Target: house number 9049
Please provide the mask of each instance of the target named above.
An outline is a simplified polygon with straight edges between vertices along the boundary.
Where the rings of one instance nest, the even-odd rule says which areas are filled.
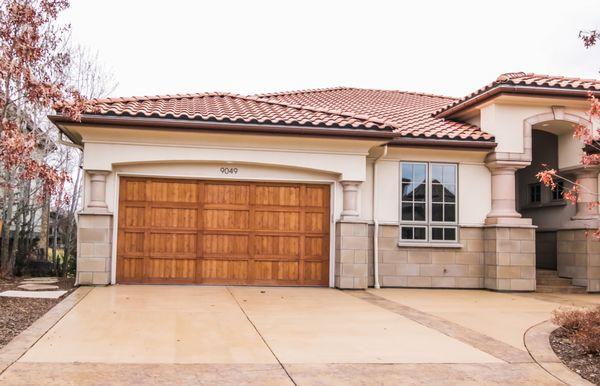
[[[238,168],[232,167],[234,168],[226,167],[221,167],[220,170],[221,173],[224,174],[228,175],[231,174],[237,174],[238,172]]]

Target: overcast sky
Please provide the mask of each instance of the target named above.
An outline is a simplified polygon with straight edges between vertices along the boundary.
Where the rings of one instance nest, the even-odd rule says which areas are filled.
[[[65,16],[71,22],[73,40],[99,52],[100,58],[113,72],[119,84],[111,96],[147,95],[211,91],[226,91],[240,94],[295,89],[347,86],[418,91],[454,96],[462,96],[490,82],[503,72],[522,71],[600,79],[600,46],[586,51],[577,37],[579,29],[600,28],[600,0],[438,1],[321,0],[275,1],[248,0],[232,1],[223,0],[195,1],[72,0],[71,8]]]

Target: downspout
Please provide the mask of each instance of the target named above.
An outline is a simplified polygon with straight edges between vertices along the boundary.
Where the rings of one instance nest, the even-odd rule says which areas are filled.
[[[374,229],[373,236],[373,252],[374,254],[373,258],[374,270],[374,288],[378,289],[380,288],[379,277],[379,272],[378,265],[379,267],[378,254],[378,245],[379,223],[377,217],[377,212],[378,208],[377,201],[377,172],[378,170],[377,165],[379,160],[387,155],[388,149],[388,144],[384,145],[384,149],[383,153],[376,158],[373,163],[373,187],[372,191],[373,195],[372,201]]]

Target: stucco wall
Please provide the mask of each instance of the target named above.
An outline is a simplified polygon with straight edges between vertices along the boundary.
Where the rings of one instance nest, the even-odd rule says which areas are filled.
[[[524,140],[523,133],[525,120],[536,115],[553,113],[552,106],[560,106],[567,105],[564,109],[564,113],[578,116],[582,118],[587,118],[587,108],[578,101],[577,106],[569,106],[569,101],[551,100],[540,98],[530,98],[522,97],[517,100],[500,98],[493,103],[488,104],[480,109],[480,127],[485,131],[494,135],[498,144],[496,151],[501,152],[523,153]],[[578,165],[581,153],[581,143],[577,140],[573,139],[571,133],[561,133],[559,140],[559,167],[563,168]]]

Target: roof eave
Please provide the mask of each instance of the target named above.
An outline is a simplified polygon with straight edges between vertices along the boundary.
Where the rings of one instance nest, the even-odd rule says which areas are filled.
[[[71,139],[68,132],[60,127],[63,123],[104,125],[113,126],[138,126],[152,128],[168,128],[205,131],[216,130],[243,133],[274,134],[285,134],[290,135],[295,134],[338,137],[380,139],[389,140],[395,136],[392,130],[377,129],[377,130],[345,128],[332,128],[317,126],[281,125],[271,124],[190,120],[163,118],[135,117],[127,116],[113,116],[89,114],[83,114],[80,121],[73,121],[61,115],[52,115],[48,118]]]
[[[470,150],[492,151],[497,145],[496,141],[489,140],[480,140],[458,139],[438,139],[434,138],[408,137],[397,137],[388,144],[391,146],[416,147],[439,148]]]
[[[443,110],[433,116],[437,118],[449,118],[469,108],[482,103],[500,94],[508,93],[509,94],[519,94],[532,95],[572,97],[583,98],[587,97],[590,92],[599,95],[600,91],[595,91],[580,89],[568,89],[552,87],[527,86],[517,85],[508,85],[504,84],[494,86],[483,92],[473,97],[444,110]]]

